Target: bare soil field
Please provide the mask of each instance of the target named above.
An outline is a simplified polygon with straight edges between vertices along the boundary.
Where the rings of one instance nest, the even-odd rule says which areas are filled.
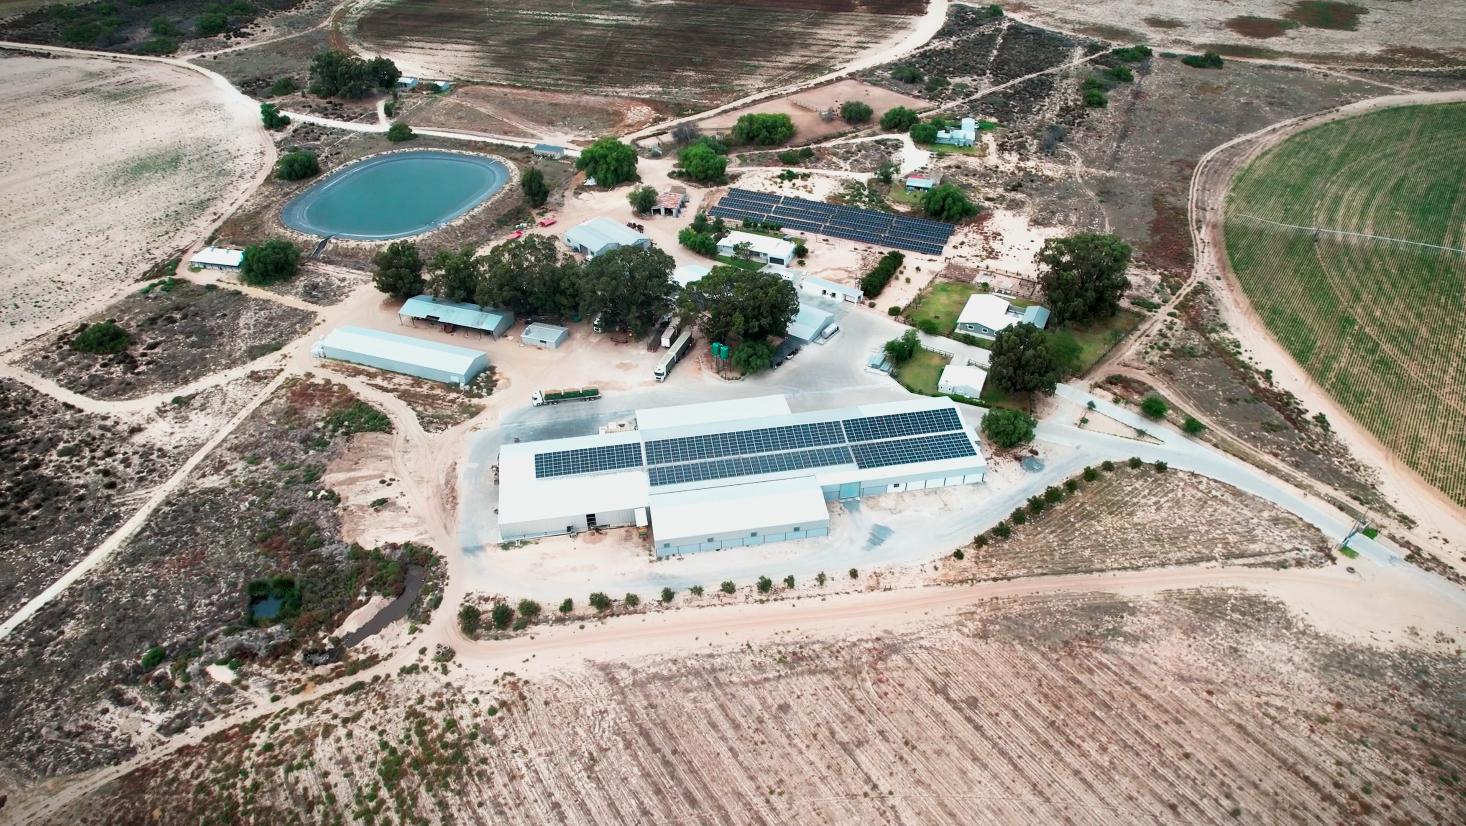
[[[1148,0],[1140,4],[1123,0],[1100,0],[1080,6],[1060,0],[1025,0],[1008,8],[1033,21],[1117,41],[1151,44],[1172,49],[1211,49],[1219,52],[1262,57],[1289,57],[1324,63],[1345,64],[1435,65],[1466,60],[1458,11],[1449,4],[1371,0],[1300,2],[1296,0],[1231,0],[1225,3],[1197,3],[1186,0]]]
[[[794,144],[807,143],[851,130],[852,126],[838,117],[840,105],[849,101],[863,102],[871,106],[876,120],[889,109],[901,106],[920,111],[930,107],[931,103],[925,99],[848,78],[795,94],[728,111],[696,123],[705,131],[722,134],[730,130],[741,115],[753,113],[780,113],[789,115],[795,126]],[[835,113],[829,121],[820,116],[823,110]]]
[[[295,7],[302,0],[263,0],[231,7],[225,31],[216,36],[202,37],[198,31],[198,17],[201,13],[225,6],[196,0],[152,0],[147,3],[76,2],[53,7],[49,5],[12,16],[0,5],[0,39],[23,42],[152,55],[171,54],[180,49],[225,48],[234,40],[246,38],[256,30],[277,30],[276,26],[264,23],[262,19]]]
[[[269,155],[256,114],[222,105],[206,77],[168,65],[0,55],[0,116],[6,124],[8,150],[0,160],[0,222],[7,228],[0,242],[0,280],[9,296],[0,309],[0,346],[7,347],[88,312],[92,302],[121,294],[141,272],[185,247],[241,195]]]
[[[131,340],[126,350],[112,355],[95,354],[74,349],[70,344],[86,323],[33,343],[22,356],[22,366],[71,390],[99,399],[130,399],[171,390],[211,374],[246,363],[274,351],[306,332],[316,320],[312,313],[264,299],[249,297],[237,291],[176,279],[154,283],[155,288],[132,293],[86,320],[88,324],[110,319],[129,333]]]
[[[830,71],[875,44],[899,37],[908,22],[925,8],[922,0],[765,0],[761,2],[725,2],[717,0],[634,3],[627,0],[582,0],[569,7],[557,0],[517,0],[489,5],[458,0],[428,0],[414,3],[370,2],[357,12],[355,32],[367,50],[386,54],[407,72],[547,90],[661,100],[687,112]]]
[[[296,277],[283,282],[269,285],[262,288],[276,294],[293,298],[322,307],[338,304],[348,296],[352,290],[369,282],[368,275],[359,271],[308,261],[303,263]]]
[[[1012,537],[965,548],[965,559],[944,565],[937,578],[942,583],[1023,576],[1064,574],[1242,560],[1283,566],[1316,565],[1329,562],[1328,544],[1317,528],[1250,495],[1205,477],[1172,470],[1160,474],[1148,465],[1135,469],[1120,465],[1091,482],[1082,482],[1078,492],[1014,527]]]
[[[468,393],[456,387],[424,379],[369,368],[342,362],[330,362],[330,372],[361,378],[370,386],[401,399],[415,415],[424,431],[431,433],[441,432],[471,419],[483,410],[484,406],[480,399],[492,391],[494,380],[492,369],[474,382]]]
[[[11,470],[0,482],[0,562],[7,574],[0,583],[0,617],[8,617],[21,604],[34,597],[129,517],[139,496],[168,477],[273,374],[261,371],[139,414],[112,416],[85,413],[10,380],[0,380],[0,455]]]
[[[57,816],[51,823],[346,822],[356,815],[414,822],[624,823],[628,822],[809,823],[1447,823],[1461,819],[1459,777],[1466,755],[1458,737],[1466,673],[1456,657],[1347,644],[1302,623],[1277,602],[1239,592],[1212,589],[1165,592],[1153,597],[1080,594],[985,600],[963,615],[914,630],[711,649],[703,655],[605,661],[585,669],[532,680],[465,670],[456,662],[433,663],[428,652],[392,677],[231,730],[111,784]]]
[[[400,593],[407,548],[365,551],[342,540],[337,498],[326,482],[328,465],[352,451],[351,434],[389,428],[389,421],[338,384],[299,377],[288,382],[205,459],[178,493],[168,499],[118,552],[48,604],[0,644],[0,777],[31,778],[113,763],[142,743],[153,742],[248,698],[231,686],[208,679],[205,668],[234,659],[249,683],[260,679],[266,695],[299,677],[288,658],[321,642],[344,617],[374,593]],[[269,593],[281,599],[277,621],[252,622],[251,583],[268,581],[284,576],[284,585]],[[140,658],[155,645],[162,655],[150,664]],[[326,650],[319,660],[328,663],[337,656]],[[382,480],[384,496],[393,491],[389,480]]]
[[[314,55],[331,47],[330,34],[325,28],[306,32],[294,37],[230,52],[202,55],[191,59],[192,62],[221,74],[242,91],[254,97],[273,100],[287,109],[302,96],[292,95],[274,99],[269,93],[269,87],[276,79],[291,78],[303,90],[308,84],[309,63]]]
[[[462,130],[538,139],[566,139],[587,143],[602,135],[627,133],[649,125],[668,113],[667,107],[654,101],[488,85],[465,85],[448,94],[426,97],[422,106],[411,112],[412,123],[424,127]]]

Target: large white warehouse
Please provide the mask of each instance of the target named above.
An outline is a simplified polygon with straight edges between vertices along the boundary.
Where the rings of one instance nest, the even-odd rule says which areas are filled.
[[[792,414],[783,395],[637,411],[639,430],[506,445],[501,447],[499,518],[502,541],[580,532],[595,528],[649,524],[658,557],[828,535],[828,502],[891,492],[980,483],[986,474],[985,459],[952,400],[928,398]]]

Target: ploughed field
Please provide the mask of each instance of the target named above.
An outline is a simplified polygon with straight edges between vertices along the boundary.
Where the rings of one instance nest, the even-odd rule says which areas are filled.
[[[893,35],[926,6],[923,0],[722,0],[643,3],[626,0],[507,0],[490,4],[465,0],[426,0],[410,3],[388,1],[367,8],[357,23],[357,34],[369,50],[386,53],[409,70],[479,81],[544,89],[622,95],[671,101],[690,106],[707,106],[832,70],[870,46]]]
[[[1260,317],[1290,354],[1359,422],[1426,479],[1459,503],[1466,503],[1466,320],[1466,103],[1385,110],[1308,129],[1265,152],[1238,176],[1227,206],[1226,243],[1231,264]]]

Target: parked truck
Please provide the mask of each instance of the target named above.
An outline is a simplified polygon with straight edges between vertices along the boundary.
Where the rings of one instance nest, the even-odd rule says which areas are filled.
[[[532,401],[535,406],[551,405],[571,401],[590,401],[600,398],[599,389],[594,387],[578,388],[554,389],[535,391],[532,395]]]
[[[692,348],[692,331],[688,330],[681,333],[661,359],[654,370],[654,376],[658,382],[665,381],[674,365]]]
[[[661,343],[662,348],[666,349],[671,347],[678,337],[681,321],[679,317],[673,317],[662,334]]]

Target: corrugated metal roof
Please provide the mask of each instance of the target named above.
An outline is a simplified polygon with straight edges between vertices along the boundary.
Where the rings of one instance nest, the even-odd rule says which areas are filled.
[[[219,266],[235,268],[241,267],[244,255],[243,250],[206,246],[190,258],[191,263],[203,266]]]
[[[609,218],[597,217],[574,227],[566,233],[565,239],[570,246],[589,250],[591,254],[597,254],[611,245],[630,246],[648,241],[647,237]]]
[[[407,300],[399,311],[399,315],[420,319],[433,319],[463,327],[474,328],[496,333],[513,322],[513,314],[506,311],[484,308],[474,304],[447,301],[427,295],[420,295]]]
[[[419,366],[435,371],[471,377],[480,362],[486,362],[486,354],[480,351],[409,336],[405,336],[367,328],[346,326],[334,329],[321,339],[317,347],[384,360]]]
[[[793,242],[767,236],[739,231],[733,231],[719,241],[718,246],[720,252],[724,249],[732,250],[741,244],[748,244],[751,251],[760,255],[776,257],[787,261],[793,258],[795,246]]]
[[[649,500],[654,534],[657,541],[712,537],[732,533],[743,533],[754,527],[796,525],[829,521],[829,511],[818,481],[812,476],[650,494]]]
[[[532,323],[526,327],[521,336],[522,340],[533,341],[538,341],[553,344],[557,344],[568,336],[568,329],[559,326],[540,323]]]
[[[813,341],[833,319],[833,314],[822,309],[801,303],[796,317],[789,323],[787,331],[789,336],[807,341]]]

